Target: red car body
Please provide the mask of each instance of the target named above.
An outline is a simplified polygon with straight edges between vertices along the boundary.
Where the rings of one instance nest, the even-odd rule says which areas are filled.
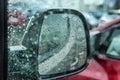
[[[60,79],[58,80],[120,80],[120,60],[113,59],[101,56],[103,57],[99,58],[92,58],[90,62],[88,67],[82,72],[71,76]],[[120,18],[117,18],[110,22],[105,24],[106,25],[100,26],[91,30],[90,31],[90,35],[91,37],[100,32],[111,27],[113,24],[120,23]],[[100,54],[99,52],[98,54]]]

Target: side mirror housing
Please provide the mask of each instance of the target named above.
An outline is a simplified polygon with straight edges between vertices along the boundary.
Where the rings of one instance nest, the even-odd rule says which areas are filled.
[[[38,52],[38,56],[40,56],[40,57],[37,62],[41,64],[38,64],[38,71],[41,76],[41,77],[46,78],[48,77],[50,79],[58,78],[73,74],[80,72],[85,69],[88,64],[89,48],[89,35],[87,27],[87,24],[84,17],[80,12],[73,10],[65,9],[61,10],[57,9],[51,9],[53,10],[49,10],[43,13],[41,17],[43,18],[41,29],[40,38],[40,47],[39,45],[40,52]],[[42,55],[46,56],[46,54],[48,58],[44,59],[43,61],[41,60],[43,56]],[[43,67],[44,65],[44,69]]]

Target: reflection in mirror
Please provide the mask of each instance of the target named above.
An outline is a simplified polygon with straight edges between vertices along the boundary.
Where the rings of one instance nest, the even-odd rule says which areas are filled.
[[[112,34],[110,40],[111,38],[111,42],[107,50],[107,54],[108,54],[114,57],[119,57],[120,59],[120,37],[119,33],[120,35],[120,30],[119,29],[115,29],[113,33]]]
[[[53,14],[45,15],[44,18],[41,31],[39,42],[38,59],[38,70],[40,75],[47,75],[60,73],[74,70],[78,69],[85,64],[87,55],[86,43],[86,39],[83,22],[81,20],[79,17],[73,14],[63,14],[58,13],[60,14]]]

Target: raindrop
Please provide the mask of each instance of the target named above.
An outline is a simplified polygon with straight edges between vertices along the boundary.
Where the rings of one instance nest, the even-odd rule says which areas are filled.
[[[32,57],[32,54],[30,54],[29,57]]]
[[[27,25],[25,24],[24,22],[23,26]]]
[[[31,19],[31,17],[28,17],[28,19]]]
[[[75,70],[77,68],[75,67],[70,67],[71,70]]]
[[[27,61],[29,61],[29,58],[27,58]]]
[[[48,13],[52,15],[53,13],[53,11],[51,11]]]
[[[13,30],[13,34],[14,33],[17,31]]]
[[[23,26],[19,26],[19,29],[23,28],[21,27]]]
[[[34,51],[33,54],[36,54]]]
[[[37,41],[35,41],[34,44],[37,44]]]
[[[18,31],[21,32],[21,30]]]
[[[49,16],[44,16],[45,19],[49,18],[47,17]]]
[[[62,17],[65,18],[69,15],[67,14],[63,14]]]
[[[26,58],[28,58],[29,57],[26,53]]]
[[[35,18],[35,16],[32,16],[32,18]]]
[[[78,54],[81,56],[85,53],[83,51]]]
[[[16,65],[17,65],[17,63],[13,64]]]
[[[60,69],[62,68],[58,68],[58,71],[62,70]]]
[[[20,63],[24,64],[26,62],[23,61]]]
[[[22,31],[27,31],[25,29]]]
[[[72,18],[74,19],[72,20],[77,21],[77,18],[75,17]]]
[[[33,25],[33,23],[30,24]]]
[[[41,15],[38,13],[36,13],[37,17],[39,17]]]
[[[80,35],[77,35],[76,38],[79,39],[80,39]]]
[[[32,37],[31,39],[30,37],[30,41],[33,41]]]
[[[37,20],[36,22],[33,23],[38,24]]]
[[[53,37],[53,41],[54,39],[55,41],[60,39],[57,37]]]
[[[78,28],[78,32],[82,32],[82,29],[80,28]]]

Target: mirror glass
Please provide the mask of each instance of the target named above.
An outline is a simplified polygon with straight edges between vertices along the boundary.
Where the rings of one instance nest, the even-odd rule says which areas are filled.
[[[54,14],[45,15],[43,20],[40,37],[39,40],[38,60],[38,70],[40,75],[45,75],[61,73],[78,69],[79,68],[85,64],[87,55],[86,43],[86,39],[84,26],[82,20],[77,16],[73,14],[63,13],[57,13],[59,14],[52,13]]]

